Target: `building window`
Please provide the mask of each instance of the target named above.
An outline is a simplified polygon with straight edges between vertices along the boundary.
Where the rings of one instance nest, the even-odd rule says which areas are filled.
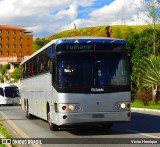
[[[22,56],[22,52],[20,52],[20,56]]]
[[[6,55],[9,55],[9,51],[8,52],[7,50]]]
[[[22,45],[20,45],[21,50],[22,49]]]
[[[0,37],[0,41],[2,41],[2,37]]]
[[[16,45],[14,43],[13,48],[16,48]]]
[[[9,44],[8,45],[7,43],[6,48],[9,48]]]
[[[6,41],[9,41],[9,37],[8,38],[7,36]]]
[[[9,30],[8,31],[7,29],[6,34],[9,34]]]
[[[2,30],[0,30],[0,35],[2,32]]]
[[[0,55],[2,55],[2,51],[0,51]]]
[[[0,48],[2,48],[2,44],[0,44]]]
[[[14,29],[13,34],[16,34],[16,31]]]
[[[22,42],[22,38],[20,38],[19,41]]]
[[[13,53],[14,57],[16,55],[16,51],[14,51]]]
[[[14,36],[13,41],[16,41],[16,38]]]
[[[18,32],[21,34],[19,35],[22,35],[22,31]]]

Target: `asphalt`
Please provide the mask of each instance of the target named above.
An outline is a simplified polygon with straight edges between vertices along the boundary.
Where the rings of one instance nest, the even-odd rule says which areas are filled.
[[[154,112],[159,114],[158,115],[160,114],[160,110],[152,109],[140,108],[136,108],[132,107],[131,110],[132,111],[136,111],[144,113]],[[15,127],[17,128],[17,132],[21,132],[19,134],[23,135],[22,134],[24,133],[20,130],[18,129],[20,128]],[[6,138],[4,136],[0,134],[0,138]],[[12,121],[8,123],[12,126],[13,125],[12,122]],[[30,137],[24,135],[23,137],[28,138]],[[7,117],[6,120],[8,120]]]

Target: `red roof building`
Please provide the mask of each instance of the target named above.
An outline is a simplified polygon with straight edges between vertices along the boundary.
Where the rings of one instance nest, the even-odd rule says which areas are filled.
[[[22,28],[19,28],[11,26],[4,25],[0,25],[0,65],[2,65],[8,63],[12,66],[11,67],[10,73],[11,72],[13,71],[15,66],[18,66],[23,59],[32,54],[33,50],[33,37],[32,32],[26,30]]]

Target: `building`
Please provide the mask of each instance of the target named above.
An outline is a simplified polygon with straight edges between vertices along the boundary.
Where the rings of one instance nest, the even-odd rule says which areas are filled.
[[[13,26],[0,25],[0,65],[6,64],[10,64],[10,68],[9,72],[12,72],[16,66],[18,66],[23,59],[32,54],[33,50],[33,36],[31,31],[26,31],[25,29],[13,27]]]

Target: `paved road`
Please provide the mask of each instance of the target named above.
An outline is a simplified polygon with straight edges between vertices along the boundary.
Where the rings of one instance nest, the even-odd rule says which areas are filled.
[[[115,124],[111,130],[105,130],[100,126],[99,125],[91,126],[80,127],[74,128],[75,127],[69,128],[62,128],[60,131],[56,132],[50,131],[47,122],[43,120],[37,118],[37,119],[30,120],[26,119],[25,114],[21,109],[20,106],[0,106],[0,123],[3,123],[8,130],[11,135],[16,138],[70,138],[82,138],[80,139],[88,138],[93,139],[98,138],[102,139],[103,138],[122,138],[122,142],[124,138],[128,138],[132,139],[137,138],[141,140],[143,138],[154,140],[154,139],[159,140],[160,138],[160,113],[149,112],[145,113],[139,112],[132,112],[132,121],[129,123],[123,123]],[[81,140],[79,141],[83,141],[85,140]],[[97,141],[99,140],[94,140]],[[104,145],[99,145],[102,146]]]

